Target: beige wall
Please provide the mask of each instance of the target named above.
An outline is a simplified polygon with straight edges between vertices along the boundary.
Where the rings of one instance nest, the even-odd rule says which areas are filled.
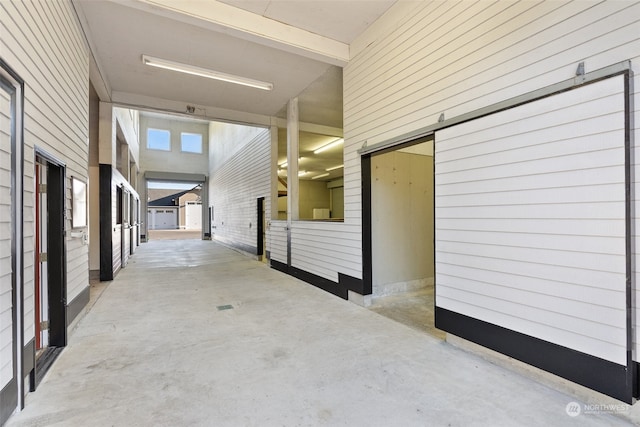
[[[330,208],[330,193],[326,182],[320,182],[305,180],[299,180],[299,215],[300,219],[313,219],[313,208]]]
[[[190,122],[140,115],[140,163],[141,177],[145,171],[170,172],[179,173],[208,174],[208,161],[209,123]],[[171,151],[147,150],[147,128],[169,130],[171,134]],[[181,132],[202,134],[203,150],[202,154],[181,152]]]
[[[422,279],[432,278],[434,273],[433,240],[433,157],[396,151],[371,157],[371,194],[373,282],[374,296],[381,286]]]

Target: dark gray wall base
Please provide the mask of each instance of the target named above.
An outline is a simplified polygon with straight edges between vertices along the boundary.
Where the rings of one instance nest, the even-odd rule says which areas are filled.
[[[271,260],[270,264],[272,268],[302,280],[343,299],[348,300],[348,290],[358,291],[348,286],[353,284],[355,288],[359,288],[355,281],[363,282],[358,279],[339,273],[340,282],[338,283],[294,267],[290,267],[283,263],[275,260]]]
[[[89,281],[91,282],[95,282],[100,281],[100,270],[90,270],[89,273]]]
[[[256,247],[241,243],[237,242],[229,241],[219,238],[214,235],[213,240],[228,247],[240,250],[240,251],[245,252],[252,255],[257,255],[258,251]]]
[[[23,347],[23,372],[22,376],[23,378],[31,374],[35,366],[35,338],[33,338]]]
[[[17,407],[18,403],[17,381],[13,380],[14,381],[10,381],[8,385],[0,391],[0,426],[4,424],[13,413]]]
[[[90,297],[90,288],[88,285],[84,290],[69,303],[66,308],[67,312],[67,326],[69,326],[82,310],[89,303]]]
[[[625,402],[631,404],[634,387],[627,382],[628,375],[627,367],[530,336],[438,307],[435,307],[435,326],[439,329],[468,340],[564,378]]]

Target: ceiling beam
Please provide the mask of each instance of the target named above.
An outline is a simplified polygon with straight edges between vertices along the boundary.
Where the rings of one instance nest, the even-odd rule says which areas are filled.
[[[183,102],[124,92],[114,91],[112,94],[113,103],[118,106],[145,111],[158,112],[172,114],[176,114],[197,119],[223,122],[261,127],[269,127],[272,121],[271,117],[258,114],[242,112],[216,107]],[[187,106],[194,107],[194,113],[187,113]]]
[[[350,45],[289,25],[213,0],[204,1],[198,0],[110,0],[120,4],[172,19],[236,37],[245,40],[337,66],[345,66],[350,58]]]

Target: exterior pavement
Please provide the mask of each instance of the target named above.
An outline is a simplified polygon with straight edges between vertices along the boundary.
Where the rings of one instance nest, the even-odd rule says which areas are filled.
[[[10,418],[8,426],[461,426],[602,426],[629,425],[627,405],[615,409],[586,406],[582,401],[453,346],[422,331],[416,330],[329,294],[209,240],[153,240],[142,245],[126,267],[104,291],[73,332],[68,345],[36,391],[28,396],[26,409]],[[567,414],[567,407],[583,411],[573,418]]]

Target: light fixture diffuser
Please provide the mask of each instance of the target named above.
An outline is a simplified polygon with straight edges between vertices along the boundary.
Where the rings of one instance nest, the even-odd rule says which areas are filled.
[[[327,173],[325,173],[312,177],[313,180],[329,176],[331,174]]]
[[[240,76],[233,75],[173,61],[164,59],[157,58],[146,55],[142,55],[142,62],[146,65],[154,67],[183,73],[212,79],[236,84],[255,88],[268,91],[273,90],[273,84]]]
[[[334,141],[319,148],[315,150],[314,149],[314,154],[318,154],[322,152],[330,149],[344,142],[344,139],[341,138]]]
[[[342,164],[340,165],[339,165],[325,169],[327,172],[342,168],[345,166]]]

